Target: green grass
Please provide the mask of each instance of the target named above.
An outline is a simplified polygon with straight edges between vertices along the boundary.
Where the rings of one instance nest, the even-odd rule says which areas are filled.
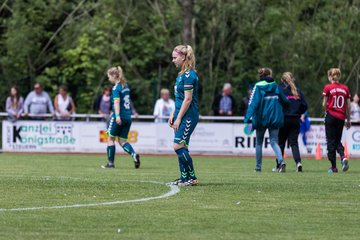
[[[287,159],[288,166],[286,174],[271,173],[274,159],[264,159],[263,173],[253,173],[255,159],[224,157],[194,157],[195,165],[200,183],[198,187],[183,187],[177,195],[164,199],[107,206],[59,209],[47,209],[27,211],[0,211],[0,239],[165,239],[347,239],[359,239],[360,205],[360,161],[350,161],[350,172],[330,175],[327,173],[328,161],[303,160],[305,172],[295,173],[293,160]],[[92,203],[134,199],[161,195],[170,190],[167,186],[139,181],[169,181],[178,177],[176,156],[143,156],[141,169],[134,169],[129,156],[117,156],[116,169],[100,169],[99,166],[104,163],[104,156],[90,155],[52,155],[0,154],[0,205],[1,209]]]

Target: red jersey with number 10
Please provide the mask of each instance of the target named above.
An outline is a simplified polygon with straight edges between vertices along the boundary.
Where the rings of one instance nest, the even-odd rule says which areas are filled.
[[[346,118],[347,101],[351,96],[347,86],[337,82],[331,84],[329,84],[324,87],[323,94],[324,97],[327,97],[326,107],[326,111],[336,118],[343,120],[347,119]]]

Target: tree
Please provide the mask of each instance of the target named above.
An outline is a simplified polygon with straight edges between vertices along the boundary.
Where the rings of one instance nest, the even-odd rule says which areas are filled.
[[[5,84],[0,85],[0,101],[4,103],[11,84],[20,85],[23,95],[30,91],[35,81],[41,81],[52,95],[55,95],[60,84],[67,84],[80,112],[90,112],[94,99],[108,83],[105,72],[111,66],[121,65],[132,89],[132,97],[140,114],[151,114],[155,100],[159,97],[160,88],[166,87],[172,90],[177,72],[171,61],[171,52],[174,46],[184,43],[194,46],[197,62],[197,69],[200,81],[200,112],[204,115],[211,114],[211,103],[215,93],[219,92],[224,82],[230,82],[234,87],[235,98],[239,100],[251,84],[257,81],[257,69],[263,66],[272,67],[275,79],[279,80],[283,71],[293,71],[299,86],[308,99],[310,116],[321,117],[323,110],[320,103],[321,91],[327,82],[326,72],[329,67],[340,67],[342,71],[342,81],[348,84],[352,93],[358,92],[360,75],[360,41],[358,41],[358,30],[360,26],[359,3],[354,0],[336,0],[332,1],[318,0],[293,1],[287,0],[239,0],[235,1],[215,0],[148,0],[144,1],[126,0],[122,1],[102,0],[75,1],[55,0],[41,0],[25,1],[4,1],[0,6],[0,81]]]
[[[192,26],[193,20],[193,13],[192,15],[193,9],[193,0],[183,0],[181,1],[183,14],[184,24],[184,30],[183,34],[184,44],[191,45],[193,44],[192,32],[193,30]]]

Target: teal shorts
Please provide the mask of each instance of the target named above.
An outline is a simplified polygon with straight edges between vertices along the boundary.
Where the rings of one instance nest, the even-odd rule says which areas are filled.
[[[116,123],[116,119],[112,116],[109,121],[107,130],[107,134],[112,137],[118,137],[123,140],[127,140],[128,138],[128,134],[131,126],[132,120],[130,119],[121,119],[121,125],[119,125]]]
[[[198,122],[198,118],[192,118],[184,117],[181,121],[180,125],[179,126],[178,131],[175,132],[174,141],[174,143],[179,143],[177,144],[183,143],[187,146],[188,146],[190,141],[190,137],[194,130]]]

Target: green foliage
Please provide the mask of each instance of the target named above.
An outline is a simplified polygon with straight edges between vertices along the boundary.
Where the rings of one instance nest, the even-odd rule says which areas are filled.
[[[4,83],[0,87],[0,102],[5,102],[9,87],[14,84],[20,85],[23,96],[27,94],[36,80],[42,82],[51,95],[55,95],[60,84],[67,84],[77,106],[77,112],[92,112],[91,106],[103,87],[109,85],[105,73],[110,66],[121,65],[132,88],[134,104],[140,114],[151,114],[154,102],[159,96],[159,91],[163,86],[172,89],[178,71],[171,62],[171,52],[174,46],[182,43],[183,17],[181,4],[175,0],[133,1],[92,0],[88,1],[43,0],[25,1],[6,1],[0,12],[0,81]],[[287,0],[275,1],[258,0],[250,1],[199,0],[194,3],[193,33],[198,72],[200,79],[200,110],[203,115],[211,114],[211,103],[214,96],[226,81],[234,85],[233,95],[239,101],[246,92],[249,85],[257,81],[257,67],[268,66],[274,70],[275,78],[279,80],[283,71],[292,71],[296,77],[298,86],[302,89],[309,103],[311,116],[320,117],[323,111],[320,102],[322,89],[327,82],[326,72],[329,67],[340,67],[342,71],[342,81],[348,85],[353,94],[358,92],[360,75],[360,44],[358,30],[360,26],[359,1],[335,1],[316,0],[294,1]]]

